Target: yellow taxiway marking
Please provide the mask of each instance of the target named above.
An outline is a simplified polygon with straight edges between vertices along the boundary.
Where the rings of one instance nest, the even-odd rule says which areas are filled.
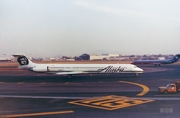
[[[136,98],[132,98],[123,96],[109,95],[111,96],[98,97],[86,99],[80,100],[70,102],[68,103],[82,106],[86,106],[89,107],[102,109],[107,110],[114,110],[127,107],[138,105],[154,101],[152,100],[144,99]]]
[[[132,82],[122,81],[118,81],[124,83],[131,84],[139,86],[143,88],[143,91],[140,93],[136,95],[138,96],[142,96],[146,94],[148,91],[149,93],[149,88],[146,86],[142,84]]]
[[[20,117],[24,117],[37,116],[50,115],[62,114],[73,113],[75,112],[71,110],[67,111],[63,111],[51,112],[46,112],[36,113],[22,114],[18,114],[10,115],[0,116],[2,118],[11,118]]]

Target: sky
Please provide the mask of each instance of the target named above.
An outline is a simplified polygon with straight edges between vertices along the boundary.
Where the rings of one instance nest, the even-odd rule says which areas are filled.
[[[84,53],[92,54],[95,53],[116,53],[124,55],[129,55],[133,54],[137,55],[146,54],[175,54],[180,53],[180,6],[180,0],[104,0],[0,0],[0,56],[4,54],[23,53],[30,56],[39,57],[50,57],[58,55],[74,56],[78,56]]]

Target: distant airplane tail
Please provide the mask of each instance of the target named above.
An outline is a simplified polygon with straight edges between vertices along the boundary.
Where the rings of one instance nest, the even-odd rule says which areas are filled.
[[[180,54],[176,54],[172,60],[172,63],[177,62],[180,58]]]
[[[34,63],[28,59],[25,55],[26,54],[21,53],[23,54],[16,54],[12,55],[17,59],[17,62],[21,65],[17,68],[25,69],[29,69],[34,67],[35,63]]]

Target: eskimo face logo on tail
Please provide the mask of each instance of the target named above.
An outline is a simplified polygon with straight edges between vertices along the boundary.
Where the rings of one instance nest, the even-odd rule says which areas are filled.
[[[20,56],[20,58],[19,56],[17,60],[20,65],[28,65],[29,63],[28,59],[24,56]]]

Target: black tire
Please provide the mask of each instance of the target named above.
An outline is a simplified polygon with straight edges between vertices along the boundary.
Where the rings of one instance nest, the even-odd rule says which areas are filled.
[[[72,75],[68,75],[68,78],[72,78]]]
[[[162,93],[167,94],[169,92],[166,90]]]

